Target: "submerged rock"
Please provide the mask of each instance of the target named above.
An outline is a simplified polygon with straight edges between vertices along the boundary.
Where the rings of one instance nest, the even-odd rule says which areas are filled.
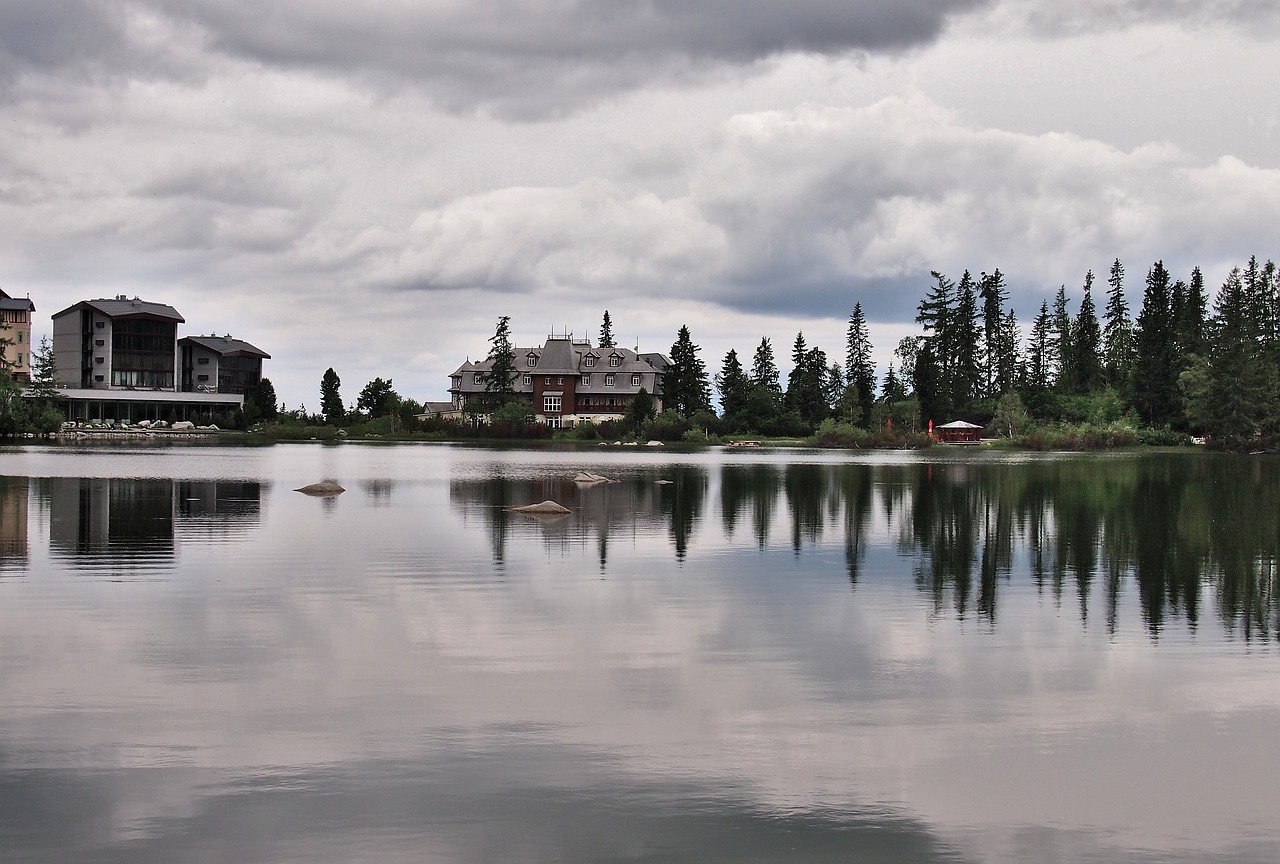
[[[574,483],[587,484],[610,483],[618,483],[622,481],[589,472],[580,472],[574,478]]]
[[[569,509],[564,507],[556,502],[550,500],[546,500],[540,503],[510,508],[513,512],[518,512],[539,515],[562,515],[572,513]]]
[[[335,482],[329,481],[319,482],[292,490],[308,495],[323,497],[329,497],[338,495],[346,491],[345,488]]]

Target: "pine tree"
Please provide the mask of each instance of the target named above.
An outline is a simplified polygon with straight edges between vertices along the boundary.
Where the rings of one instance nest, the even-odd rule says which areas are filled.
[[[981,395],[981,390],[983,379],[980,321],[974,284],[968,270],[963,273],[956,290],[957,296],[954,324],[954,364],[952,372],[950,395],[953,410],[966,411],[970,403]]]
[[[1071,321],[1064,284],[1058,290],[1054,302],[1052,323],[1053,327],[1052,342],[1056,371],[1054,386],[1059,392],[1070,392],[1074,390],[1075,373],[1072,343]]]
[[[1123,290],[1124,269],[1118,257],[1111,266],[1109,280],[1108,300],[1104,318],[1103,343],[1104,369],[1107,386],[1123,391],[1128,389],[1133,360],[1133,335],[1129,309]]]
[[[715,384],[720,396],[723,416],[727,419],[740,415],[745,408],[750,395],[751,381],[746,375],[734,349],[730,349],[725,356],[720,373],[715,377]]]
[[[705,366],[698,354],[699,346],[693,344],[687,325],[682,325],[671,351],[672,366],[668,369],[664,377],[664,387],[665,405],[688,417],[701,410],[710,410],[710,391]]]
[[[754,354],[751,376],[752,383],[756,386],[774,393],[780,393],[780,374],[775,361],[772,347],[770,341],[767,337],[763,337]]]
[[[1137,320],[1134,335],[1135,356],[1132,377],[1133,404],[1144,422],[1153,427],[1168,425],[1180,420],[1177,378],[1180,371],[1177,363],[1174,322],[1172,318],[1170,277],[1162,262],[1157,260],[1148,273],[1142,307]]]
[[[321,412],[328,423],[340,423],[345,415],[344,405],[340,393],[341,379],[331,366],[323,374],[320,388],[321,394]]]
[[[1086,275],[1081,304],[1072,328],[1073,339],[1072,348],[1073,356],[1074,387],[1076,393],[1089,393],[1104,386],[1104,374],[1100,355],[1102,336],[1091,293],[1094,276],[1091,270]]]
[[[603,348],[614,348],[616,345],[614,338],[611,319],[609,311],[605,309],[603,317],[598,343],[598,347]]]
[[[494,335],[490,339],[490,348],[487,358],[489,369],[480,376],[485,388],[485,405],[490,408],[498,408],[510,401],[515,396],[513,384],[517,372],[515,364],[515,351],[510,338],[509,316],[500,316],[497,322]]]
[[[1005,392],[1011,385],[1013,370],[1004,365],[1007,358],[1007,350],[1003,306],[1008,297],[1002,272],[997,268],[992,274],[982,273],[980,281],[980,297],[983,302],[983,322],[986,376],[985,396],[993,396]]]
[[[847,336],[846,364],[845,369],[848,381],[857,388],[860,401],[860,408],[863,418],[869,417],[875,394],[876,379],[872,357],[872,346],[869,338],[868,327],[859,301],[851,312]]]

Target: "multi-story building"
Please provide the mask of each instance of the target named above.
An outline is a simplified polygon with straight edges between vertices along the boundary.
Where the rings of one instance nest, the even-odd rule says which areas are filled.
[[[0,362],[17,380],[30,381],[31,321],[31,313],[35,311],[35,306],[29,298],[12,298],[0,288],[0,341]]]
[[[247,342],[229,337],[231,336],[189,336],[178,340],[181,362],[181,388],[184,392],[248,394],[262,380],[262,359],[270,359],[270,355]]]
[[[177,330],[185,320],[172,306],[119,295],[113,299],[84,300],[53,315],[53,350],[58,380],[72,420],[132,422],[173,418],[199,421],[241,410],[246,389],[261,379],[261,360],[270,356],[247,343],[227,337],[189,337],[180,341]]]
[[[570,335],[551,335],[541,347],[515,348],[513,391],[532,400],[538,421],[554,428],[571,427],[579,423],[621,419],[631,402],[642,389],[653,397],[655,410],[662,411],[662,379],[671,362],[666,355],[616,347],[593,347],[589,340],[576,340]],[[465,411],[468,403],[482,399],[487,390],[486,377],[492,367],[491,360],[467,361],[451,375],[450,391],[454,410]]]

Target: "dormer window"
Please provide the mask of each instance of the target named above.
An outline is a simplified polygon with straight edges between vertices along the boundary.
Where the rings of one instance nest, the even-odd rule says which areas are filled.
[[[536,355],[530,354],[527,358],[527,366],[532,367],[536,365],[537,359]]]
[[[610,367],[617,367],[621,365],[621,357],[615,354],[609,356],[609,363]]]
[[[595,364],[596,357],[589,355],[585,357],[584,365],[587,367],[593,367]]]

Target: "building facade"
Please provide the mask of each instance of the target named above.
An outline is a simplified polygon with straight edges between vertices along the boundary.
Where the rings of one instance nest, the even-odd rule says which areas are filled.
[[[143,420],[175,419],[207,422],[217,415],[228,415],[243,408],[245,390],[261,379],[261,360],[270,356],[246,342],[226,337],[178,337],[178,326],[186,321],[172,306],[119,295],[114,298],[82,301],[53,315],[53,350],[57,377],[66,406],[68,419],[83,422],[134,423]],[[184,364],[190,359],[191,375]]]
[[[246,342],[227,336],[212,336],[189,336],[178,340],[181,375],[181,390],[185,392],[247,394],[257,386],[262,376],[262,360],[271,358],[269,354]]]
[[[616,347],[593,347],[589,340],[576,340],[570,335],[550,335],[541,347],[515,348],[513,391],[532,400],[537,420],[553,428],[569,428],[581,423],[621,419],[642,388],[653,398],[655,410],[661,412],[663,376],[672,362],[666,355]],[[486,377],[492,367],[491,360],[467,361],[451,375],[450,393],[454,410],[463,411],[483,398],[487,390]]]
[[[30,298],[12,298],[0,288],[0,354],[0,361],[13,377],[23,382],[30,381],[31,365],[31,332],[32,314],[36,308]]]

